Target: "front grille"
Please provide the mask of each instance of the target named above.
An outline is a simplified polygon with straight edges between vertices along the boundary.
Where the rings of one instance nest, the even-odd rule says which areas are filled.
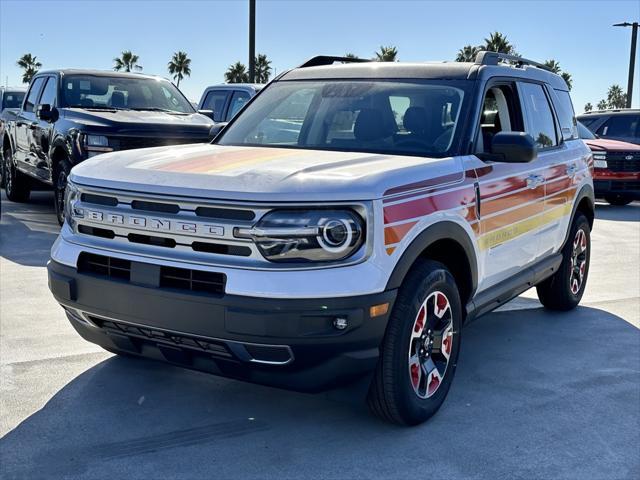
[[[115,150],[125,150],[143,148],[165,146],[199,143],[207,143],[211,140],[208,136],[200,137],[193,137],[188,137],[110,137],[109,141]]]
[[[212,294],[223,294],[226,281],[225,275],[220,273],[194,270],[163,266],[160,270],[160,287],[209,293]]]
[[[131,262],[126,260],[84,252],[80,254],[78,261],[78,271],[81,273],[89,273],[101,276],[129,281],[130,280]]]
[[[161,266],[158,270],[159,279],[157,284],[162,288],[220,295],[224,294],[226,283],[226,275],[221,273],[173,267]],[[131,281],[131,272],[139,263],[113,257],[84,252],[78,258],[78,272],[88,274],[125,281]]]
[[[607,152],[607,165],[609,170],[619,172],[640,172],[640,152]],[[627,159],[626,157],[632,157],[631,159]]]
[[[209,339],[177,333],[158,330],[150,327],[136,326],[117,321],[104,319],[90,314],[89,318],[94,324],[108,332],[119,334],[156,343],[185,348],[202,352],[213,355],[228,358],[233,357],[224,343]]]

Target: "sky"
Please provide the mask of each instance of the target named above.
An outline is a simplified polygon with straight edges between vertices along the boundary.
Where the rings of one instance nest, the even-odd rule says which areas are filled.
[[[594,105],[605,96],[609,86],[616,83],[626,91],[632,28],[611,27],[613,23],[640,21],[640,1],[591,0],[575,1],[498,1],[288,0],[256,0],[256,52],[267,54],[276,73],[297,65],[317,54],[341,55],[350,52],[362,57],[371,57],[381,45],[397,46],[399,61],[424,61],[453,60],[458,50],[466,44],[478,44],[493,31],[501,31],[524,57],[540,61],[554,58],[574,79],[572,94],[576,112],[581,113],[587,101]],[[248,0],[81,0],[59,1],[0,0],[0,83],[18,86],[21,82],[21,71],[15,63],[23,53],[35,54],[45,69],[80,68],[112,69],[114,57],[128,49],[139,55],[143,72],[168,77],[167,64],[175,51],[184,50],[192,60],[192,74],[181,82],[180,87],[189,99],[198,101],[205,87],[223,82],[225,69],[238,60],[248,64]],[[640,61],[636,60],[633,107],[640,107]]]

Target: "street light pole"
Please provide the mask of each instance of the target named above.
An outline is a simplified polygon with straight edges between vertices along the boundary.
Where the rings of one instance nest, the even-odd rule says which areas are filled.
[[[249,82],[254,84],[255,80],[255,6],[256,0],[249,0]]]
[[[635,63],[637,40],[638,26],[638,22],[629,23],[628,21],[623,23],[615,24],[613,26],[627,27],[630,26],[632,27],[632,32],[631,47],[629,67],[628,81],[626,103],[626,108],[631,108],[632,100]]]

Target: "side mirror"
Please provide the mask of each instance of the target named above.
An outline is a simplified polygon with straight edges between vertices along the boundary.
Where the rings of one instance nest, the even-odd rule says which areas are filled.
[[[53,122],[57,120],[57,110],[49,104],[38,104],[36,111],[36,117],[43,121],[49,122]]]
[[[214,116],[214,112],[215,111],[211,110],[201,109],[203,110],[198,110],[198,114],[199,113],[206,116],[212,120],[214,120],[215,122]]]
[[[533,161],[537,156],[537,146],[532,136],[524,132],[499,132],[493,136],[491,146],[492,160],[499,162],[514,163],[525,163]]]
[[[209,134],[209,136],[213,139],[222,131],[227,124],[226,122],[220,122],[211,127]]]

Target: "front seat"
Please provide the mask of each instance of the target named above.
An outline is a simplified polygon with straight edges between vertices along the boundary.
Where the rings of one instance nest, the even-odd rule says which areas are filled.
[[[385,122],[384,116],[381,110],[369,108],[363,108],[360,111],[354,125],[354,135],[357,140],[364,142],[372,142],[381,141],[393,133],[387,126],[387,122]]]
[[[125,102],[125,96],[123,92],[119,91],[115,91],[112,93],[111,100],[111,106],[115,108],[124,108],[126,107]]]
[[[410,132],[409,138],[416,139],[425,140],[428,129],[429,120],[426,109],[422,107],[413,106],[408,108],[405,113],[403,119],[404,129]]]

